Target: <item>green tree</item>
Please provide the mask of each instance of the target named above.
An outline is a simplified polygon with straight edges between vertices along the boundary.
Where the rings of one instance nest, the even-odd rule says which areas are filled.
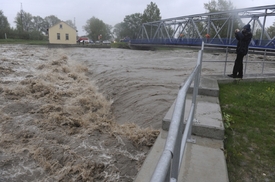
[[[236,8],[234,7],[233,3],[229,0],[212,0],[208,3],[204,3],[204,8],[210,13],[224,11],[232,10]],[[224,27],[223,25],[225,22],[225,20],[215,20],[214,23],[217,29],[218,32],[219,30],[219,34],[222,38],[226,38],[230,35],[227,35],[228,25],[229,27],[229,22],[226,23]],[[239,27],[240,23],[238,20],[234,19],[233,24],[233,30]],[[210,33],[211,38],[212,37],[215,36],[216,33],[212,26],[211,28]],[[231,15],[227,14],[223,14],[224,18],[227,18]],[[215,15],[213,15],[212,18],[215,18]],[[234,33],[235,32],[232,32],[232,37]],[[220,16],[217,18],[221,18]]]
[[[47,28],[49,28],[60,22],[61,20],[57,17],[53,15],[51,15],[44,18],[45,22],[46,20]]]
[[[161,20],[160,11],[160,10],[156,4],[156,3],[151,2],[151,3],[147,5],[147,7],[144,11],[142,18],[142,23],[150,22],[154,21],[158,21]]]
[[[14,29],[13,31],[14,35],[12,36],[15,38],[27,39],[40,40],[44,39],[44,37],[43,33],[45,34],[47,31],[47,25],[44,19],[39,16],[33,16],[29,13],[25,12],[26,11],[21,10],[17,15],[15,19],[16,27],[15,31]]]
[[[113,33],[116,38],[117,41],[119,41],[119,40],[124,38],[127,37],[128,33],[127,32],[127,28],[125,23],[123,22],[116,24],[114,27]]]
[[[139,29],[140,29],[142,23],[142,19],[143,15],[140,13],[134,13],[136,14],[127,15],[125,16],[124,21],[115,25],[114,28],[113,32],[117,39],[118,40],[126,38],[130,38],[133,39],[137,38]]]
[[[29,13],[26,12],[22,10],[19,12],[18,12],[16,17],[15,18],[16,27],[18,31],[22,33],[27,32],[29,32],[33,30],[33,21],[32,23],[33,16]]]
[[[125,16],[124,21],[115,25],[114,30],[115,31],[113,31],[118,40],[121,39],[128,37],[129,38],[133,39],[137,38],[139,32],[142,24],[143,23],[161,20],[160,11],[158,7],[155,3],[151,2],[151,3],[146,6],[148,7],[144,10],[143,14],[139,13],[135,13],[130,15]],[[150,31],[152,27],[146,27],[147,31],[148,32],[152,32]],[[172,34],[169,28],[169,34]],[[154,31],[157,27],[153,27]]]
[[[128,37],[132,39],[133,39],[137,38],[138,30],[139,30],[142,23],[142,14],[140,13],[134,13],[136,14],[128,15],[124,18],[124,23],[123,21],[124,25],[123,24],[124,28],[124,37]]]
[[[93,17],[88,20],[87,21],[85,26],[83,26],[84,30],[88,33],[88,37],[95,41],[98,40],[102,41],[103,40],[107,40],[111,38],[111,31],[110,28],[112,27],[106,24],[101,20],[95,17]]]
[[[75,25],[72,21],[73,20],[68,20],[64,22],[66,23],[70,26],[75,29],[77,29]]]
[[[253,37],[255,39],[260,39],[261,35],[261,29],[256,29],[256,31]]]
[[[105,23],[106,27],[106,32],[107,32],[106,36],[106,40],[109,40],[114,37],[113,34],[113,32],[111,31],[113,28],[113,26],[106,24]]]
[[[274,21],[273,25],[267,28],[267,32],[271,38],[271,39],[274,38],[275,34],[275,23]]]
[[[35,31],[45,34],[47,34],[47,28],[48,30],[47,23],[42,17],[38,16],[33,16],[33,21],[32,19],[33,23],[33,31]]]
[[[204,3],[204,8],[209,12],[214,12],[225,11],[234,9],[233,3],[229,0],[221,0],[215,1],[217,0],[212,0],[208,3]]]
[[[10,31],[10,26],[8,22],[6,15],[5,17],[2,10],[0,10],[0,39],[1,39],[5,38],[5,34],[8,34]]]
[[[203,36],[204,37],[203,35],[207,34],[207,32],[205,29],[203,32],[203,28],[205,24],[203,22],[200,21],[196,22],[195,21],[195,25],[197,26],[199,32],[198,33],[194,25],[192,24],[194,23],[190,23],[188,24],[183,32],[179,32],[182,33],[186,36],[184,37],[193,38],[200,38],[199,34]]]
[[[26,39],[30,39],[31,37],[31,33],[34,29],[33,16],[29,13],[22,10],[19,12],[18,12],[15,18],[15,21],[14,21],[16,24],[15,34],[17,34],[16,38]]]
[[[151,3],[147,5],[147,7],[144,11],[142,19],[142,23],[157,21],[161,20],[160,11],[158,7],[155,3],[151,2]],[[147,35],[151,38],[153,38],[154,35],[151,33],[156,32],[157,28],[158,27],[152,27],[147,26],[146,29],[147,33],[150,35]]]

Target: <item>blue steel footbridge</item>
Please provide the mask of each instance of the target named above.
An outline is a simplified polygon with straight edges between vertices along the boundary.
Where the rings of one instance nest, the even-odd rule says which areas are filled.
[[[246,24],[250,24],[253,35],[253,38],[250,44],[250,48],[254,49],[261,48],[275,50],[275,36],[274,32],[268,30],[267,26],[269,26],[275,22],[275,5],[268,5],[266,6],[254,7],[209,13],[191,15],[165,19],[158,21],[143,23],[136,39],[132,39],[128,42],[130,46],[138,46],[142,47],[147,46],[156,46],[160,45],[164,46],[200,46],[202,42],[205,42],[206,44],[221,47],[227,46],[232,47],[236,46],[237,42],[234,35],[235,29],[241,29]]]

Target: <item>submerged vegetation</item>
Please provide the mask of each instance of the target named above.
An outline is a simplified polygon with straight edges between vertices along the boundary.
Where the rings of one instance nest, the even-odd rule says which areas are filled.
[[[225,132],[226,136],[225,141],[226,157],[229,176],[229,180],[232,182],[243,181],[275,181],[275,124],[274,120],[275,116],[275,82],[241,82],[238,84],[220,84],[220,100],[223,117],[226,130]]]

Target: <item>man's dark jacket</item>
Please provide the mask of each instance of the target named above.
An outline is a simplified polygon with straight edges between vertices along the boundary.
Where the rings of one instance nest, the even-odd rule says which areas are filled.
[[[243,28],[243,30],[238,32],[235,32],[235,36],[238,41],[237,46],[236,53],[239,54],[246,55],[248,51],[248,47],[252,38],[252,34],[251,32],[250,25],[245,25]]]

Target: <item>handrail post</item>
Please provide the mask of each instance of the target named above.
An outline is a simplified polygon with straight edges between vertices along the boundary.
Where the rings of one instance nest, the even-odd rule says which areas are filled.
[[[262,70],[261,74],[263,75],[264,69],[264,63],[266,59],[266,50],[265,48],[264,54],[264,58],[262,64]]]
[[[187,140],[191,138],[192,125],[196,108],[196,97],[197,97],[200,80],[201,69],[202,59],[202,54],[204,46],[204,42],[202,42],[202,48],[199,52],[198,57],[197,64],[195,68],[188,78],[183,86],[179,90],[175,105],[174,111],[172,117],[168,134],[164,150],[158,162],[150,181],[153,182],[162,182],[164,181],[177,182],[186,144]],[[194,83],[193,95],[191,107],[187,123],[184,129],[184,118],[185,112],[186,98],[187,92],[190,87],[193,81]]]
[[[226,56],[224,70],[224,76],[225,76],[227,64],[228,56],[228,45],[226,48]]]
[[[180,141],[183,132],[184,130],[184,126],[183,121],[184,123],[184,118],[182,118],[181,122],[180,120],[179,130],[176,137],[176,145],[174,146],[174,150],[172,162],[171,178],[173,178],[177,180],[178,178],[179,169],[180,163],[179,165],[180,159],[180,155],[181,143],[181,139]],[[186,103],[184,100],[184,102],[184,106]],[[182,111],[183,113],[185,109],[183,109]],[[184,108],[186,107],[182,107]]]
[[[195,114],[196,112],[196,108],[197,104],[196,102],[196,98],[198,94],[198,92],[200,81],[201,68],[202,60],[202,50],[200,50],[198,54],[197,66],[198,66],[197,72],[196,72],[194,80],[194,85],[192,97],[192,104],[196,105],[195,106],[194,111]],[[190,130],[188,127],[188,135],[187,139],[190,140],[191,140],[192,125],[191,123]],[[193,124],[194,115],[192,116],[193,120],[192,118],[192,122]]]
[[[247,53],[245,61],[245,64],[244,75],[246,74],[247,63],[248,57],[248,53]]]

